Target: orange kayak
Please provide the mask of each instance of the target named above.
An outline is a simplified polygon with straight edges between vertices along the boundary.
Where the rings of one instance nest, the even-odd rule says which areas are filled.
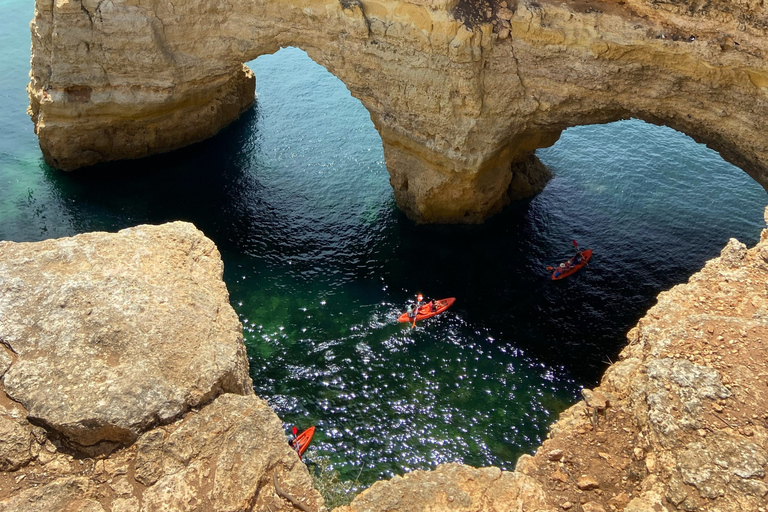
[[[590,249],[585,249],[587,250],[580,251],[565,263],[561,263],[558,267],[556,267],[552,275],[552,280],[558,280],[570,276],[586,265],[591,257],[593,251]]]
[[[298,434],[296,438],[289,442],[289,444],[298,454],[300,459],[308,447],[312,439],[315,430],[315,426],[311,426],[299,434]]]
[[[450,307],[456,299],[453,297],[436,300],[431,301],[419,307],[415,320],[417,321],[432,317],[441,313]],[[407,311],[398,317],[398,322],[414,322],[413,318],[409,317]]]

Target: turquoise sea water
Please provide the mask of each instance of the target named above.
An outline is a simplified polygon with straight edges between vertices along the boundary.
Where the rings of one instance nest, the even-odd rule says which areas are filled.
[[[568,129],[556,145],[538,153],[556,174],[541,196],[513,206],[481,227],[417,227],[396,210],[379,139],[364,108],[340,82],[295,48],[250,63],[257,76],[257,106],[213,139],[170,154],[67,174],[45,167],[26,111],[32,2],[4,0],[0,31],[0,236],[1,240],[31,241],[95,230],[113,231],[138,224],[185,220],[195,223],[221,249],[232,304],[242,319],[256,393],[267,398],[288,425],[319,427],[308,457],[327,455],[345,477],[368,483],[383,476],[452,461],[511,468],[519,455],[534,450],[559,412],[575,401],[581,386],[593,386],[625,343],[625,334],[654,302],[657,293],[685,280],[734,237],[753,245],[759,236],[767,194],[745,174],[681,133],[635,120]],[[413,330],[394,320],[417,291],[433,297],[457,296],[455,307]],[[571,256],[573,239],[595,251],[591,266],[565,281],[551,282],[545,267]]]

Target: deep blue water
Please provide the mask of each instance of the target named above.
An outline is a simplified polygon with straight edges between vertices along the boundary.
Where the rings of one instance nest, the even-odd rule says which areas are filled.
[[[250,63],[257,74],[257,106],[211,140],[170,154],[68,174],[49,169],[43,162],[26,110],[32,2],[5,0],[0,37],[0,240],[27,241],[176,220],[193,221],[222,251],[232,304],[243,321],[256,393],[268,399],[287,424],[319,427],[309,456],[328,455],[345,477],[366,481],[448,461],[512,468],[519,454],[533,451],[559,413],[575,400],[581,387],[594,385],[625,343],[625,335],[662,291],[684,281],[734,237],[750,245],[758,241],[766,193],[744,173],[681,133],[635,120],[568,129],[557,144],[538,153],[556,174],[540,196],[514,205],[482,226],[419,227],[396,210],[379,138],[364,108],[340,82],[298,50],[287,49]],[[394,320],[417,291],[433,297],[458,297],[451,310],[412,329]],[[595,251],[590,266],[570,279],[552,283],[545,268],[572,255],[572,240]]]

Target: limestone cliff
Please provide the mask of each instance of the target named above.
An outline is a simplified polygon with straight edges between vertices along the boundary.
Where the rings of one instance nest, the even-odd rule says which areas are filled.
[[[666,0],[302,0],[140,2],[136,0],[37,0],[32,28],[31,113],[46,161],[63,170],[120,158],[134,158],[175,148],[206,138],[237,117],[253,101],[254,77],[241,63],[284,46],[298,46],[343,81],[368,110],[381,137],[397,205],[417,222],[478,222],[498,211],[511,198],[533,193],[541,187],[543,169],[533,161],[532,151],[555,142],[564,128],[634,117],[676,128],[711,146],[763,185],[768,186],[768,141],[762,128],[768,113],[768,65],[766,60],[768,12],[762,2],[747,0],[743,2]]]
[[[718,259],[714,259],[685,283],[659,295],[658,302],[628,335],[629,344],[605,374],[598,389],[583,390],[584,400],[563,413],[536,454],[521,457],[514,472],[446,465],[433,472],[418,471],[390,481],[378,483],[336,512],[361,512],[451,510],[464,512],[486,510],[611,512],[670,512],[675,511],[766,512],[768,493],[768,287],[768,230],[764,230],[759,244],[750,250],[733,238]]]
[[[115,234],[93,233],[35,243],[0,242],[0,511],[77,511],[88,512],[292,510],[291,504],[276,495],[273,480],[276,476],[282,488],[316,511],[323,499],[312,488],[310,475],[286,442],[281,422],[265,401],[254,396],[239,322],[222,279],[223,265],[215,245],[190,224],[178,222],[159,226],[139,226]]]

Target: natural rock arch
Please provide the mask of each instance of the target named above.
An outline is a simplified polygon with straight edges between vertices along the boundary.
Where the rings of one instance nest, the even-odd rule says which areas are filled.
[[[768,71],[764,33],[768,17],[760,2],[659,3],[649,0],[607,1],[465,0],[292,0],[225,1],[185,0],[171,3],[136,0],[37,0],[32,28],[31,113],[45,158],[54,167],[68,169],[120,158],[134,158],[177,148],[209,137],[238,117],[253,102],[254,76],[242,63],[285,46],[298,46],[343,81],[368,110],[381,138],[398,206],[417,222],[478,222],[500,210],[511,198],[530,195],[542,187],[547,174],[532,156],[535,149],[553,144],[566,127],[634,117],[673,127],[718,150],[725,159],[741,167],[762,185],[768,186],[768,142],[761,125],[768,116]]]

